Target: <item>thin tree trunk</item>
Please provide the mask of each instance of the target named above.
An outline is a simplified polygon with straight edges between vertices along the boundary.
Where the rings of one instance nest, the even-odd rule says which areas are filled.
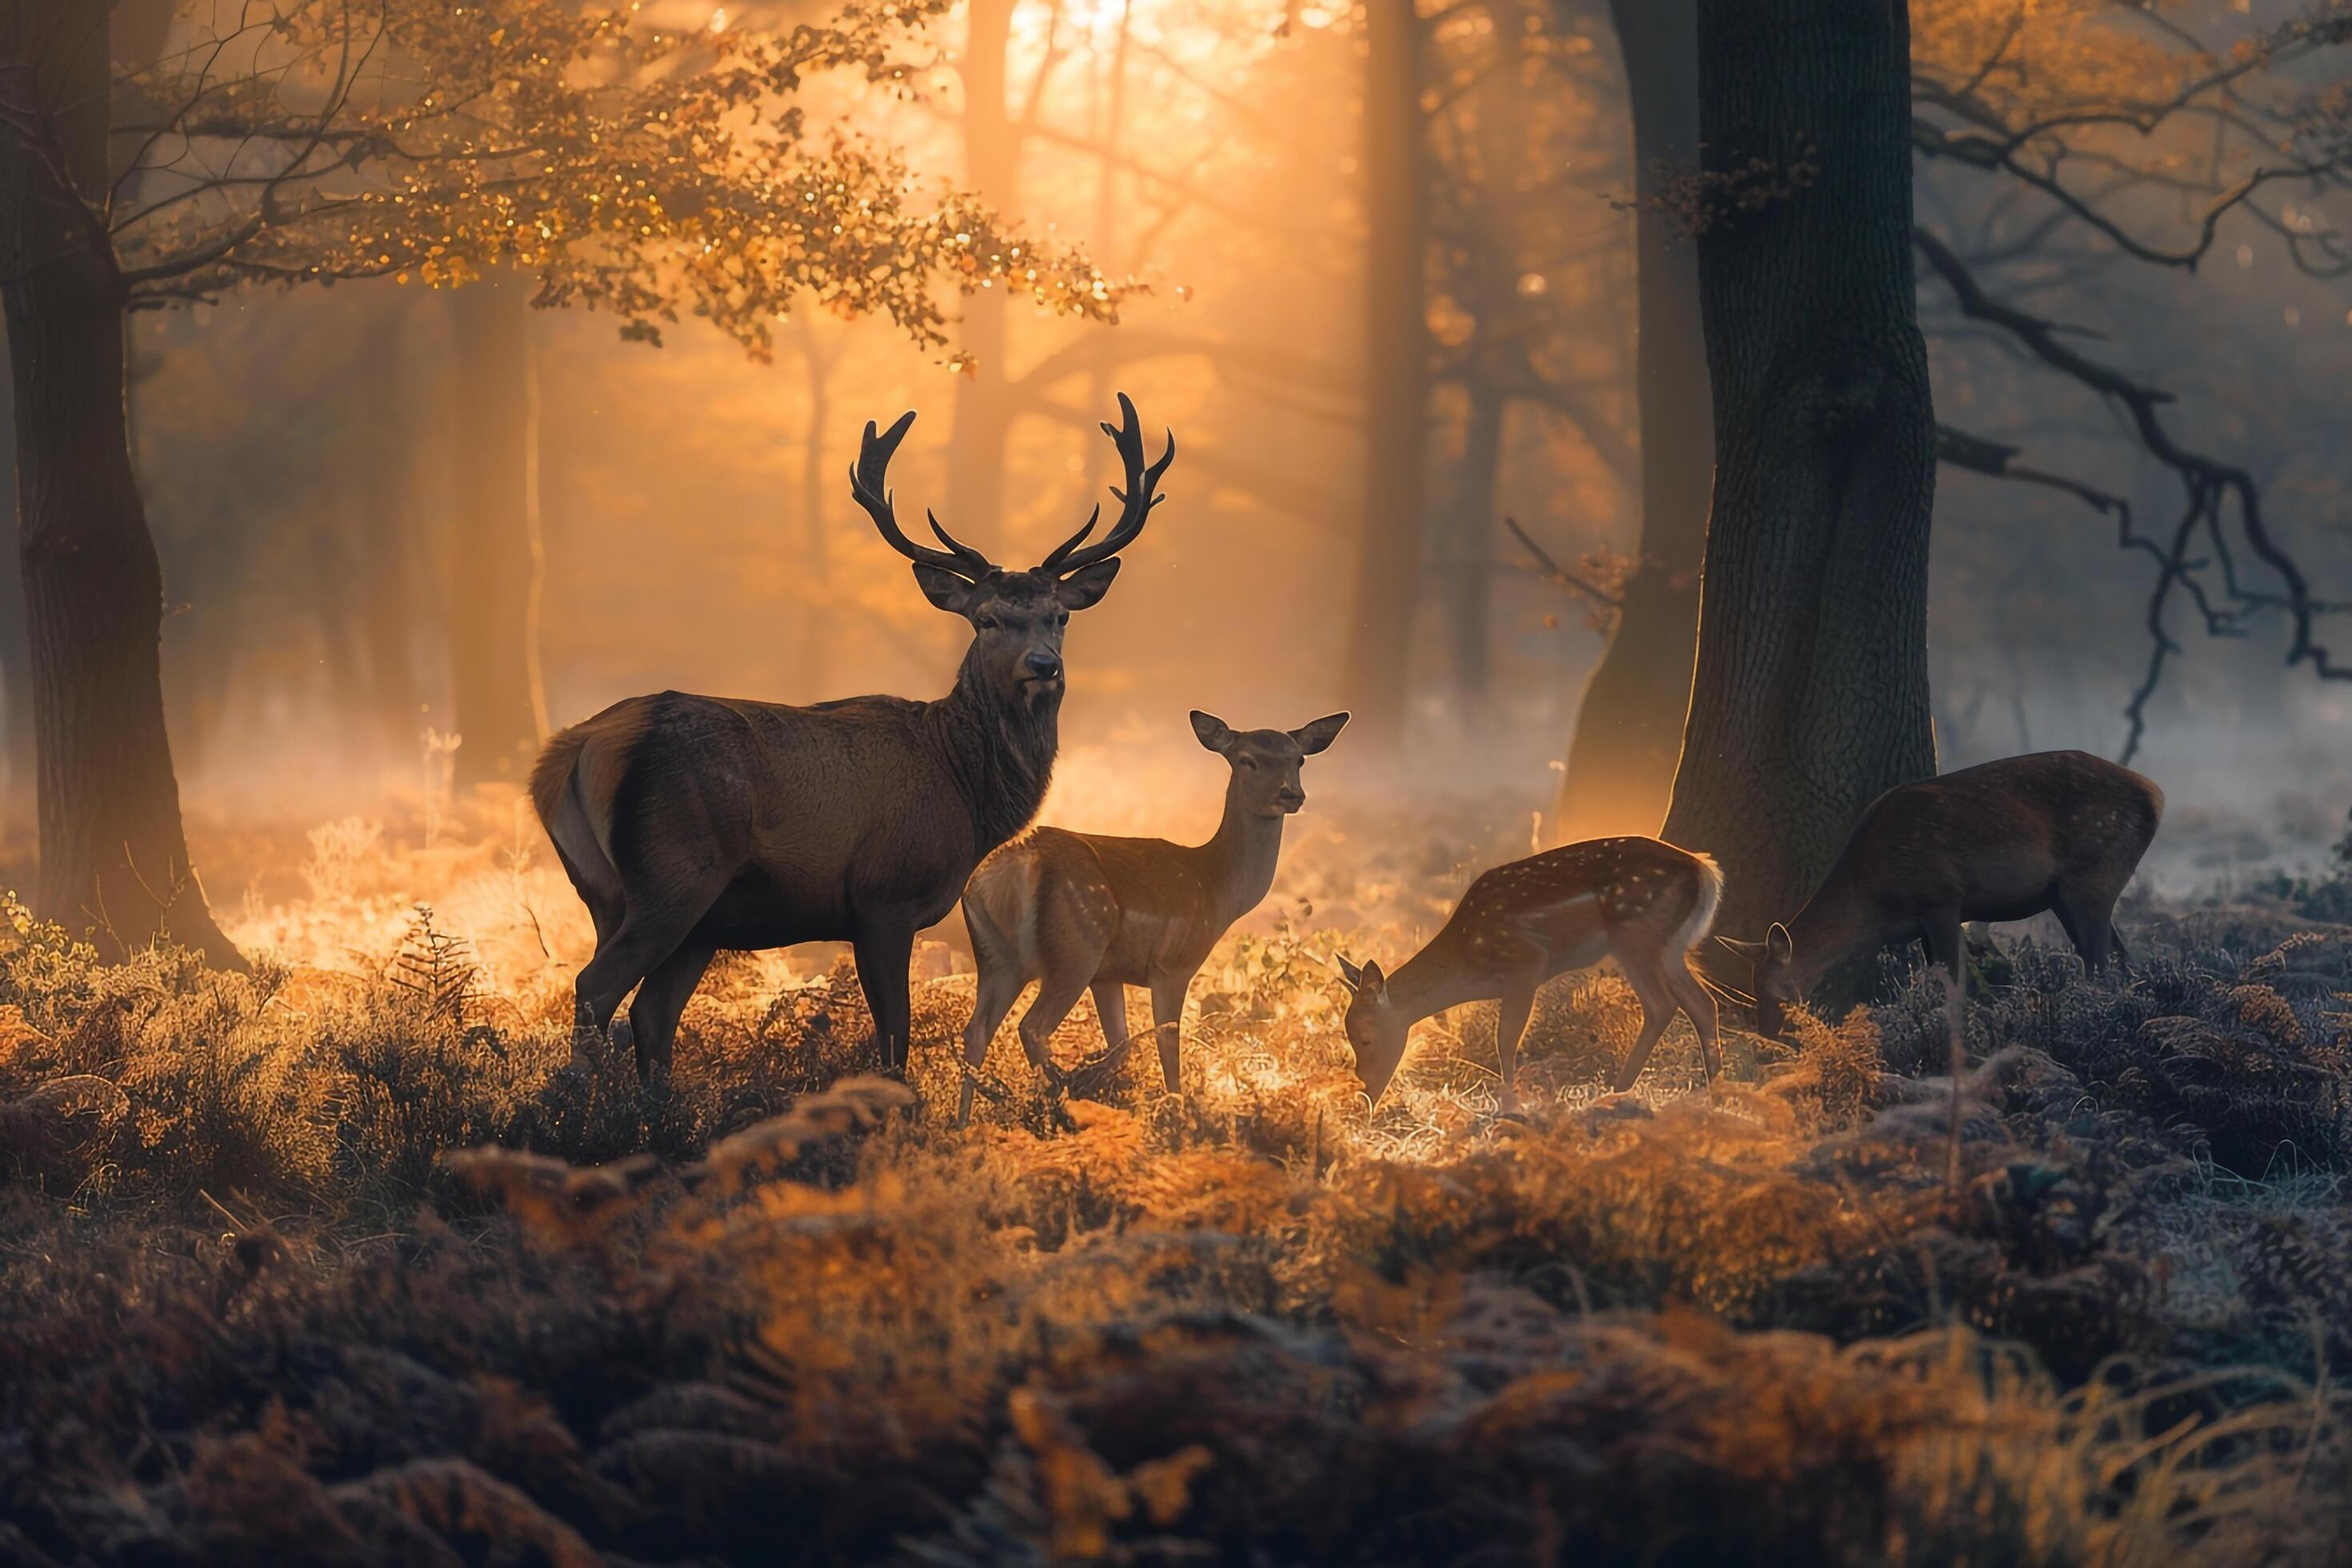
[[[1423,27],[1411,0],[1366,0],[1365,171],[1368,225],[1366,404],[1363,521],[1344,681],[1360,750],[1392,751],[1402,737],[1408,699],[1423,521],[1428,364],[1425,289],[1426,195],[1423,185],[1422,79]]]
[[[458,784],[521,779],[545,731],[544,702],[539,688],[536,647],[541,566],[531,458],[536,437],[530,363],[529,284],[510,273],[457,289],[453,296],[460,358],[457,392],[456,507],[450,628],[453,721],[463,742],[456,757]]]
[[[803,598],[797,609],[800,626],[795,684],[814,700],[827,691],[829,679],[828,650],[835,635],[824,613],[831,603],[831,544],[824,514],[834,482],[824,461],[824,445],[831,419],[831,374],[838,350],[828,349],[804,314],[798,322],[809,395],[808,413],[803,434],[800,481],[804,544],[800,579]]]
[[[30,644],[20,560],[16,552],[0,552],[0,787],[11,794],[32,786],[37,773]],[[0,379],[0,473],[5,473],[9,494],[14,494],[16,479],[14,392],[7,379]]]
[[[1636,203],[1637,386],[1642,496],[1639,565],[1628,582],[1616,627],[1579,706],[1552,831],[1562,841],[1612,834],[1656,832],[1671,793],[1689,697],[1698,611],[1698,568],[1705,545],[1714,456],[1706,351],[1701,330],[1696,247],[1685,220],[1665,209],[1666,183],[1694,171],[1698,162],[1699,112],[1696,0],[1611,0],[1633,110]]]
[[[187,851],[164,720],[160,668],[163,575],[131,467],[126,412],[125,288],[82,195],[107,186],[110,68],[108,31],[79,0],[23,0],[0,8],[1,47],[39,46],[37,55],[0,60],[0,304],[5,304],[13,387],[20,546],[36,733],[40,863],[36,900],[42,912],[90,937],[112,958],[164,935],[227,967],[244,963],[212,920]]]
[[[1935,444],[1927,356],[1915,317],[1907,15],[1904,0],[1699,0],[1699,43],[1704,167],[1733,187],[1697,240],[1701,296],[1714,401],[1717,470],[1706,556],[1695,679],[1666,837],[1718,857],[1727,879],[1719,931],[1746,937],[1794,912],[1832,863],[1863,806],[1886,788],[1935,772],[1925,632]],[[1754,211],[1738,207],[1751,158],[1800,188],[1761,192]]]
[[[414,507],[412,423],[409,417],[401,347],[412,326],[404,301],[383,310],[373,333],[364,368],[371,395],[366,458],[371,471],[366,491],[358,500],[359,557],[366,577],[360,638],[367,673],[367,729],[371,740],[383,748],[386,763],[402,764],[413,758],[421,724],[421,696],[411,651],[415,611],[412,575]]]
[[[1507,399],[1475,377],[1468,384],[1464,443],[1446,532],[1448,541],[1444,588],[1446,618],[1456,697],[1468,713],[1482,708],[1490,695],[1493,585],[1495,570],[1496,499],[1507,413]]]
[[[957,381],[946,489],[946,521],[958,536],[999,552],[1005,547],[1003,479],[1012,407],[1005,360],[1008,340],[1005,290],[989,287],[965,298],[956,346],[972,358],[972,368]],[[1002,212],[1017,213],[1018,140],[1008,107],[1007,58],[1014,0],[973,0],[969,14],[966,47],[958,63],[964,100],[961,123],[967,181]]]

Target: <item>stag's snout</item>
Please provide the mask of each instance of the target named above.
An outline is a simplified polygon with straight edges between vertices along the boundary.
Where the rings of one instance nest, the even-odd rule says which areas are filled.
[[[1048,684],[1060,683],[1064,678],[1064,665],[1059,656],[1052,652],[1040,649],[1028,653],[1024,662],[1029,679]]]
[[[1302,788],[1286,787],[1277,792],[1274,798],[1275,806],[1285,814],[1295,814],[1303,808],[1307,798]]]

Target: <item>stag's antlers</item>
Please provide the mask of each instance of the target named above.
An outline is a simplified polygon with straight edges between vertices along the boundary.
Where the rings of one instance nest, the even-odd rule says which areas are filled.
[[[947,549],[935,550],[908,539],[896,520],[892,495],[884,486],[888,464],[917,416],[910,409],[886,432],[878,433],[876,423],[870,420],[864,430],[859,458],[851,470],[852,496],[872,519],[882,536],[897,551],[918,563],[934,566],[974,584],[998,569],[982,553],[950,536],[931,512],[925,512],[930,528]]]
[[[1168,432],[1164,455],[1148,466],[1137,411],[1126,393],[1117,395],[1123,422],[1118,428],[1105,421],[1100,427],[1112,437],[1125,468],[1126,489],[1112,487],[1112,494],[1122,502],[1122,512],[1108,536],[1081,549],[1099,521],[1099,504],[1082,528],[1045,558],[1036,571],[1060,578],[1115,555],[1139,534],[1152,508],[1164,499],[1156,493],[1157,484],[1175,456],[1172,431]],[[885,432],[869,420],[863,437],[859,459],[851,470],[852,494],[889,544],[906,557],[974,583],[999,569],[980,552],[950,536],[932,512],[925,512],[930,529],[947,549],[936,550],[909,540],[896,520],[892,494],[884,488],[887,466],[916,416],[910,410]]]
[[[1123,422],[1118,429],[1105,421],[1100,427],[1112,438],[1124,464],[1127,489],[1112,489],[1112,494],[1122,501],[1122,513],[1108,535],[1094,545],[1079,549],[1099,521],[1098,504],[1082,528],[1044,559],[1036,570],[1062,577],[1116,554],[1140,532],[1152,508],[1164,499],[1155,494],[1157,484],[1175,455],[1172,431],[1167,432],[1165,451],[1158,461],[1148,466],[1136,408],[1124,392],[1117,395]]]

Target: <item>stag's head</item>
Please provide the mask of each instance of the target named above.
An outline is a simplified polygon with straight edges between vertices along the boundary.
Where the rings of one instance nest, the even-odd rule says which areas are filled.
[[[1356,1060],[1356,1071],[1373,1107],[1377,1109],[1405,1053],[1411,1024],[1392,1000],[1383,971],[1375,960],[1358,967],[1341,954],[1338,960],[1344,982],[1352,993],[1343,1025]]]
[[[1305,758],[1328,749],[1350,717],[1346,711],[1318,719],[1297,731],[1262,730],[1237,731],[1214,716],[1194,710],[1189,717],[1201,745],[1224,758],[1232,770],[1227,796],[1246,815],[1274,818],[1297,813],[1306,803],[1300,771]]]
[[[1175,453],[1171,432],[1160,458],[1148,464],[1139,419],[1131,400],[1120,393],[1121,426],[1101,426],[1116,445],[1125,468],[1125,488],[1112,487],[1123,510],[1101,540],[1087,543],[1099,521],[1099,505],[1085,525],[1033,569],[1005,570],[950,535],[933,514],[925,516],[943,549],[909,540],[896,520],[891,493],[884,487],[887,465],[916,416],[910,410],[885,432],[869,421],[851,478],[853,495],[893,548],[910,559],[918,584],[933,605],[963,616],[975,631],[962,676],[1007,704],[1036,710],[1057,706],[1066,687],[1062,647],[1069,616],[1100,601],[1119,571],[1118,552],[1137,537],[1160,498],[1155,489]]]

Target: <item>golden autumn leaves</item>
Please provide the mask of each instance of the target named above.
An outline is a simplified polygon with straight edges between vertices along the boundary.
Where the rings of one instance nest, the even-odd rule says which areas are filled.
[[[777,320],[811,301],[842,315],[881,315],[926,348],[949,344],[943,290],[1002,288],[1046,310],[1113,321],[1124,291],[1069,246],[1040,245],[1003,223],[974,195],[926,191],[899,154],[839,126],[813,134],[801,94],[813,77],[837,74],[906,97],[930,63],[917,29],[944,5],[847,5],[824,23],[780,31],[665,32],[643,23],[635,7],[583,16],[555,0],[509,0],[457,7],[404,0],[357,9],[325,0],[294,0],[257,24],[240,9],[200,6],[187,44],[121,85],[131,101],[117,131],[130,162],[111,220],[135,305],[208,298],[239,284],[387,278],[435,287],[461,285],[495,268],[530,273],[541,305],[581,305],[619,315],[627,336],[657,342],[664,325],[698,315],[762,356]]]

